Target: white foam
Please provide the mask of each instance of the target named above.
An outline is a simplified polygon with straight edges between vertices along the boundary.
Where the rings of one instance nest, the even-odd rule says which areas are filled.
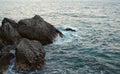
[[[15,66],[15,58],[11,60],[10,63],[9,67],[8,68],[4,74],[15,74],[15,71],[14,73],[13,69]]]
[[[15,58],[11,60],[10,59],[10,64],[8,68],[5,72],[4,74],[15,74],[15,71],[14,73],[13,69],[15,66]],[[10,54],[11,53],[15,55],[15,50],[10,50]]]
[[[62,32],[64,36],[62,38],[58,37],[58,39],[52,44],[59,44],[57,45],[66,43],[71,42],[72,42],[77,39],[84,39],[80,36],[79,36],[78,32],[65,31],[66,28],[70,28],[76,30],[77,31],[79,29],[75,28],[68,26],[70,27],[66,26],[64,27],[59,27],[58,29]]]

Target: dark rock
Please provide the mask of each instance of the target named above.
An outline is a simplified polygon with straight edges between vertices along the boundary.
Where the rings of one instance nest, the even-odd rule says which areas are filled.
[[[1,58],[0,56],[0,73],[3,74],[4,74],[5,71],[8,67],[10,63],[10,60],[15,57],[14,56],[12,53],[5,53],[4,56],[3,54]]]
[[[0,49],[0,73],[3,73],[8,67],[11,59],[14,58],[14,53],[13,55],[10,51],[15,49],[15,46],[13,45],[8,45],[1,48],[3,49]]]
[[[35,15],[34,17],[30,19],[26,19],[20,20],[18,24],[19,24],[18,31],[22,37],[27,38],[33,40],[37,40],[43,44],[43,45],[53,43],[58,35],[60,35],[62,38],[63,34],[59,31],[52,25],[43,20],[39,15]]]
[[[15,21],[8,18],[4,18],[2,21],[2,25],[6,24],[7,23],[12,24],[10,25],[14,28],[17,28],[18,26],[18,25]]]
[[[9,22],[4,23],[6,22],[3,23],[5,24],[2,24],[0,31],[2,34],[3,35],[0,35],[2,39],[8,43],[9,44],[16,44],[21,37],[17,31],[13,28]]]
[[[71,28],[67,28],[64,30],[69,31],[75,32],[77,31]]]
[[[3,40],[0,38],[0,50],[4,45]]]
[[[17,70],[21,70],[24,71],[34,69],[42,68],[44,64],[45,58],[44,60],[45,56],[45,52],[41,43],[37,41],[33,40],[29,40],[24,38],[23,40],[22,38],[16,49],[16,65],[15,65]]]
[[[22,70],[24,71],[34,69],[38,69],[43,67],[44,65],[45,57],[45,53],[44,49],[42,45],[44,45],[52,43],[55,41],[57,36],[63,36],[63,34],[52,25],[44,20],[44,19],[37,15],[36,14],[33,18],[20,20],[17,24],[14,20],[13,20],[6,18],[4,18],[2,22],[2,26],[0,28],[0,73],[2,73],[7,69],[10,62],[10,60],[15,56],[11,53],[10,52],[11,50],[15,50],[15,55],[16,59],[15,64],[15,68],[18,70]]]
[[[1,26],[0,29],[0,49],[5,45],[4,42],[5,41],[1,38],[5,38],[3,36],[3,34],[1,30]]]

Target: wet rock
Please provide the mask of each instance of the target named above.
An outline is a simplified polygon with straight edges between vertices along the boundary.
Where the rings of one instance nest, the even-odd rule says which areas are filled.
[[[7,42],[9,44],[16,44],[21,37],[17,31],[13,28],[9,22],[4,23],[6,22],[3,23],[5,24],[2,24],[0,31],[2,34],[3,35],[0,35],[2,39],[3,40]]]
[[[62,38],[63,34],[60,31],[55,28],[54,26],[47,22],[39,16],[37,15],[36,14],[33,18],[20,20],[17,24],[15,21],[8,18],[4,18],[2,22],[2,26],[0,28],[0,74],[4,72],[7,69],[10,62],[10,61],[14,56],[11,52],[11,50],[15,50],[15,58],[16,56],[15,66],[16,70],[21,70],[23,71],[37,69],[42,68],[44,65],[45,57],[45,53],[44,49],[42,45],[44,45],[52,43],[55,41],[57,36],[61,36]]]
[[[15,65],[17,70],[21,70],[24,71],[34,69],[42,68],[44,64],[45,58],[44,60],[45,56],[45,52],[41,43],[37,41],[33,40],[29,40],[24,38],[23,40],[22,38],[16,49],[16,65]]]
[[[75,32],[77,31],[71,28],[66,28],[65,31],[70,31]]]
[[[18,31],[22,37],[27,38],[33,40],[37,40],[43,44],[44,45],[48,44],[53,43],[58,35],[60,35],[62,38],[63,34],[59,31],[54,27],[54,26],[42,19],[39,15],[35,15],[33,18],[20,20],[18,24],[19,24]]]
[[[3,47],[0,51],[0,74],[4,74],[4,73],[8,67],[10,63],[10,60],[15,57],[14,56],[11,52],[10,54],[11,47],[7,46]]]
[[[4,74],[5,71],[8,67],[10,63],[10,60],[15,57],[14,56],[12,53],[5,53],[4,56],[3,54],[1,58],[0,56],[0,74]]]
[[[0,50],[4,45],[3,40],[0,38]]]

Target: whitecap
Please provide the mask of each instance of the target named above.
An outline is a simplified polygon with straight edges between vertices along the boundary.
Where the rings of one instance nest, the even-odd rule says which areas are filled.
[[[72,42],[77,39],[83,39],[78,33],[78,32],[65,31],[66,28],[70,28],[75,30],[78,31],[78,29],[73,27],[68,26],[70,27],[67,26],[63,26],[61,27],[57,27],[63,34],[64,36],[62,38],[58,37],[57,40],[52,44],[57,44],[58,45],[66,43]]]

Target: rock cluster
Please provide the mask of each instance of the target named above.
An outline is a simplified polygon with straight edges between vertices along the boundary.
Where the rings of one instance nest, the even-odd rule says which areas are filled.
[[[44,66],[45,58],[45,52],[43,46],[54,42],[57,36],[61,36],[62,38],[63,34],[60,31],[55,28],[54,26],[47,22],[42,18],[38,15],[36,15],[33,17],[28,19],[24,19],[20,20],[17,24],[15,21],[8,18],[4,18],[2,22],[2,26],[0,28],[0,73],[4,72],[7,68],[9,64],[11,59],[15,57],[16,59],[15,64],[15,68],[16,70],[20,70],[24,71],[34,69],[42,68]],[[10,52],[11,50],[15,50],[15,55],[14,55],[11,53]]]

